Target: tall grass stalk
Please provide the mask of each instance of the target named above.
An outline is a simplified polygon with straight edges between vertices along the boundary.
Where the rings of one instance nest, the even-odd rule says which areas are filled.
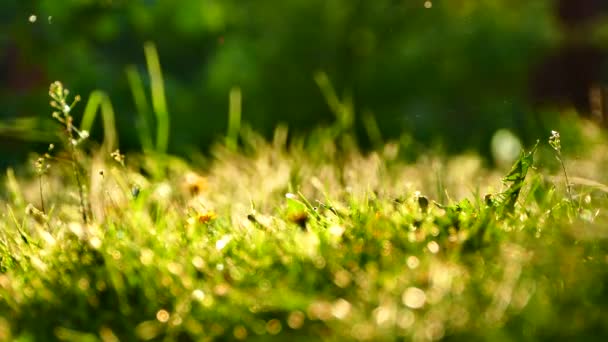
[[[153,150],[153,144],[148,117],[150,112],[142,80],[140,75],[134,66],[130,66],[126,68],[127,78],[133,97],[138,116],[137,118],[138,122],[138,128],[137,132],[139,136],[140,142],[144,151],[148,151]]]
[[[363,125],[366,131],[368,137],[373,147],[377,149],[381,148],[383,144],[383,140],[381,132],[377,122],[372,112],[364,112],[362,117]]]
[[[552,131],[550,136],[549,141],[550,146],[554,149],[556,158],[559,162],[561,166],[565,179],[566,185],[566,189],[571,204],[574,204],[571,186],[562,156],[561,151],[561,140],[559,132],[555,131]]]
[[[166,101],[164,83],[160,64],[157,50],[155,45],[151,41],[144,44],[144,51],[151,84],[151,93],[153,110],[156,116],[157,124],[157,133],[156,148],[158,153],[166,153],[168,148],[170,127],[169,118]]]
[[[354,121],[354,113],[352,99],[350,96],[344,96],[344,100],[340,100],[328,76],[325,72],[319,71],[314,74],[314,79],[326,101],[331,111],[336,117],[340,130],[343,132],[347,131],[351,129]]]
[[[240,87],[234,87],[230,90],[229,99],[229,112],[228,129],[226,139],[226,144],[229,149],[236,151],[238,146],[238,138],[240,130],[241,123],[242,107],[242,95]]]
[[[81,131],[91,132],[95,117],[99,109],[101,113],[104,133],[104,139],[103,144],[105,153],[114,150],[118,145],[118,137],[116,129],[114,110],[108,95],[104,91],[96,90],[91,93],[85,109],[80,127]]]

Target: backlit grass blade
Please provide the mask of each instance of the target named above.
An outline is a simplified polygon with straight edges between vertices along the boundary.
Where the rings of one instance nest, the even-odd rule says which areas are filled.
[[[366,131],[368,137],[373,147],[378,149],[382,147],[383,143],[382,135],[377,122],[374,116],[371,112],[365,112],[362,117],[363,125]]]
[[[150,111],[143,84],[141,77],[134,65],[126,68],[127,78],[133,97],[135,105],[137,111],[138,129],[137,131],[139,136],[140,142],[144,151],[151,150],[153,149],[153,144],[148,117]]]
[[[352,98],[350,96],[346,96],[344,101],[340,100],[328,76],[325,72],[319,71],[314,74],[314,79],[332,112],[336,117],[339,126],[342,131],[345,131],[351,128],[354,120],[354,114],[352,102]]]
[[[228,148],[234,151],[237,149],[238,143],[238,138],[240,130],[241,121],[242,103],[242,94],[240,88],[236,87],[231,89],[229,96],[229,115],[228,128],[226,140],[226,144]]]
[[[157,50],[155,46],[152,42],[147,42],[144,46],[144,51],[150,79],[151,86],[152,104],[154,112],[156,116],[157,124],[157,134],[156,147],[158,152],[163,153],[167,151],[169,140],[169,116],[166,103],[164,84],[162,73]]]
[[[80,128],[81,130],[90,132],[92,128],[96,115],[99,109],[101,113],[104,133],[104,140],[103,144],[107,151],[111,151],[118,147],[118,136],[116,131],[114,109],[108,96],[105,92],[98,90],[94,90],[91,94],[85,108]]]

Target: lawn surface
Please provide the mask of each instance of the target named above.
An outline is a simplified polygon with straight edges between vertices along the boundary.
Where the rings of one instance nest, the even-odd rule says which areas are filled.
[[[0,227],[0,340],[37,341],[120,341],[143,340],[172,341],[224,340],[329,341],[364,340],[484,340],[501,341],[606,340],[608,336],[608,202],[605,169],[608,164],[606,141],[596,129],[589,128],[589,141],[577,156],[562,156],[572,188],[568,192],[564,174],[546,138],[533,153],[530,146],[515,165],[488,170],[476,155],[445,157],[422,156],[414,163],[402,162],[399,144],[388,144],[376,152],[362,152],[346,142],[325,137],[323,131],[306,143],[285,144],[286,131],[280,129],[271,143],[250,134],[237,152],[218,145],[210,158],[187,162],[171,156],[149,154],[124,156],[95,150],[55,151],[38,162],[39,175],[26,168],[5,172]]]

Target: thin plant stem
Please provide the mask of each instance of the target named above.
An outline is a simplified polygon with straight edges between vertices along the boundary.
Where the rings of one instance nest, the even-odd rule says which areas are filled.
[[[79,193],[80,206],[82,215],[83,222],[86,224],[88,223],[87,209],[85,203],[83,187],[83,184],[81,180],[76,155],[76,150],[73,142],[72,123],[71,117],[67,119],[66,129],[68,140],[68,144],[70,147],[70,151],[71,161]]]
[[[44,201],[43,192],[42,179],[42,175],[39,175],[39,191],[40,195],[41,209],[44,214],[46,214]]]
[[[557,156],[557,158],[559,161],[563,171],[565,177],[566,185],[566,189],[571,203],[573,203],[573,198],[572,194],[571,187],[568,176],[566,170],[565,165],[561,157],[561,153],[560,152]]]

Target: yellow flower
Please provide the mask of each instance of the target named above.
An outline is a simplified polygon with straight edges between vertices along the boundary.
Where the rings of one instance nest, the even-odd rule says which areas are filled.
[[[215,212],[209,211],[211,212],[201,213],[197,214],[197,221],[200,223],[207,223],[215,219],[217,216]]]

